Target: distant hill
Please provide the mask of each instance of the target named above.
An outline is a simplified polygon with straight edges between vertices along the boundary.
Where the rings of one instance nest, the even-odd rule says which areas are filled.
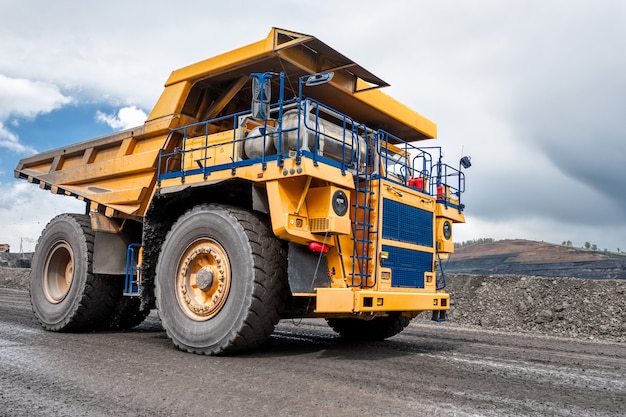
[[[626,254],[608,253],[588,250],[561,245],[517,239],[518,240],[504,240],[486,243],[481,243],[457,248],[445,265],[445,271],[449,273],[531,275],[549,277],[567,277],[597,279],[626,279]]]

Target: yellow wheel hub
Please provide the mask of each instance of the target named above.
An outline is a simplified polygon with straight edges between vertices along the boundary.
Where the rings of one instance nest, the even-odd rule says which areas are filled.
[[[180,260],[177,270],[176,286],[177,290],[177,299],[185,314],[192,319],[199,321],[207,320],[217,314],[223,306],[227,298],[231,281],[230,263],[227,254],[220,244],[211,239],[205,238],[195,241],[187,248]]]

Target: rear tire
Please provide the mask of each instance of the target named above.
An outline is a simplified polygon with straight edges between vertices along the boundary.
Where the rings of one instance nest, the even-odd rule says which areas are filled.
[[[30,288],[31,304],[37,319],[46,330],[55,331],[76,331],[95,330],[104,328],[115,303],[115,289],[112,281],[97,276],[92,273],[93,246],[94,238],[89,216],[74,214],[63,214],[53,218],[43,231],[38,241],[32,262]]]
[[[165,240],[158,261],[156,276],[156,290],[157,306],[162,323],[169,337],[179,349],[193,353],[212,354],[234,353],[256,347],[268,338],[278,321],[287,295],[285,250],[266,223],[251,213],[240,209],[213,205],[200,205],[183,214],[172,227]]]
[[[109,320],[107,328],[111,330],[128,330],[133,328],[142,323],[150,313],[150,310],[141,310],[141,298],[137,297],[122,296],[124,297],[118,301],[112,316]]]
[[[103,275],[102,277],[115,283],[116,289],[116,302],[109,318],[108,317],[106,328],[110,330],[128,330],[141,324],[150,313],[150,309],[141,309],[141,298],[136,296],[123,296],[125,280],[125,276],[115,275]]]
[[[409,325],[411,319],[398,314],[390,314],[392,315],[381,317],[376,317],[370,320],[366,320],[355,318],[337,318],[327,319],[327,322],[332,329],[346,339],[352,340],[371,341],[382,340],[393,336],[399,333]]]

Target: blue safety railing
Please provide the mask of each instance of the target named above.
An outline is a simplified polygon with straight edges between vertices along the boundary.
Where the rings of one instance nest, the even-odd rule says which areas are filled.
[[[123,295],[128,296],[136,296],[140,294],[141,282],[141,268],[138,264],[138,252],[141,247],[141,244],[130,244],[127,249],[125,281]]]
[[[239,152],[239,145],[246,141],[260,138],[264,141],[271,140],[268,129],[259,134],[248,137],[244,135],[244,125],[252,120],[250,111],[237,113],[177,128],[170,131],[166,143],[176,140],[180,145],[170,152],[161,149],[159,155],[159,162],[157,175],[159,186],[162,180],[173,178],[180,178],[181,182],[185,182],[185,177],[193,175],[202,174],[205,179],[213,172],[223,170],[231,170],[234,175],[237,168],[262,163],[265,168],[268,161],[278,159],[278,154],[271,155],[265,152],[260,157],[254,158],[244,158]],[[231,148],[230,162],[218,164],[211,163],[211,151],[230,142],[233,146]],[[229,141],[211,142],[210,137],[215,132],[224,131],[223,125],[232,126],[232,136]],[[189,156],[196,152],[200,152],[199,158],[194,158],[190,168],[186,169]],[[194,142],[201,142],[199,146],[187,147],[192,137]],[[268,127],[268,123],[265,121],[261,123],[256,122],[257,125]],[[278,105],[274,105],[272,111],[278,111]],[[280,131],[276,133],[281,135],[285,131]]]
[[[206,179],[214,172],[228,170],[235,176],[239,168],[260,164],[264,171],[270,162],[282,167],[287,157],[299,165],[304,157],[312,160],[314,165],[325,164],[339,169],[342,175],[353,174],[355,185],[354,218],[352,223],[353,249],[352,284],[365,287],[375,285],[367,280],[376,273],[370,269],[374,264],[371,249],[379,237],[373,214],[380,201],[375,196],[380,190],[374,188],[374,180],[383,179],[433,197],[439,203],[462,211],[461,195],[465,190],[465,176],[461,170],[444,163],[441,147],[419,147],[383,130],[374,130],[322,102],[302,96],[302,79],[297,98],[284,100],[284,78],[281,73],[279,102],[270,104],[264,93],[260,94],[260,103],[250,111],[244,111],[181,127],[170,131],[166,142],[171,150],[162,149],[159,154],[158,173],[158,184],[165,180],[178,178],[182,184],[188,176],[201,175]],[[127,265],[125,293],[135,294],[140,284],[140,269],[132,263]],[[219,148],[227,149],[230,154],[214,160]],[[262,84],[269,84],[266,74],[255,74]],[[128,260],[134,259],[136,246],[130,245]],[[445,284],[445,277],[442,273],[437,283],[437,289]]]
[[[298,98],[283,100],[283,78],[281,74],[281,92],[279,101],[261,112],[267,118],[263,120],[254,119],[251,111],[244,111],[185,126],[171,130],[166,143],[178,144],[172,151],[160,150],[157,171],[158,184],[167,179],[177,178],[184,183],[186,177],[201,174],[205,179],[215,171],[230,170],[234,176],[238,168],[258,164],[265,170],[268,163],[274,161],[281,167],[285,158],[294,158],[298,165],[303,157],[313,160],[314,165],[322,163],[339,168],[344,176],[349,171],[357,175],[370,175],[374,178],[382,178],[420,191],[436,197],[437,202],[462,210],[461,195],[465,189],[465,176],[460,170],[442,162],[442,153],[440,147],[418,147],[383,130],[375,131],[317,100],[303,97],[301,87]],[[217,148],[228,144],[230,155],[218,161],[212,160]],[[222,135],[218,141],[211,136],[219,131],[231,137]],[[251,143],[258,148],[255,152],[246,152]],[[430,150],[436,150],[439,155],[435,162]]]
[[[383,130],[379,130],[376,134],[378,154],[382,171],[379,175],[399,184],[415,188],[436,197],[437,202],[463,211],[464,207],[461,201],[461,196],[465,189],[465,175],[461,170],[444,163],[441,147],[417,147]],[[428,150],[435,150],[438,154],[436,163]]]
[[[428,186],[431,182],[431,176],[433,165],[433,159],[431,154],[422,148],[417,147],[410,143],[398,137],[383,130],[379,130],[376,135],[376,144],[377,156],[380,160],[380,170],[379,175],[392,181],[404,185],[419,189],[425,192],[429,192]]]
[[[437,164],[433,165],[433,179],[435,180],[431,185],[430,194],[436,196],[437,203],[443,204],[447,207],[451,207],[456,209],[461,213],[465,207],[461,202],[461,196],[465,189],[465,175],[461,170],[451,166],[442,162],[440,158]]]

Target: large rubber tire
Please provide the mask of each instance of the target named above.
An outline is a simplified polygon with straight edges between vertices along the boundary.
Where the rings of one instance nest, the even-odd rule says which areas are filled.
[[[30,293],[32,307],[37,319],[45,329],[52,331],[85,331],[105,328],[116,300],[115,289],[112,281],[98,277],[92,273],[92,264],[94,236],[88,215],[63,214],[53,218],[43,231],[38,241],[32,263],[31,270]]]
[[[249,212],[236,208],[212,205],[201,205],[193,208],[180,217],[170,230],[163,244],[156,269],[156,291],[157,307],[164,327],[169,337],[180,350],[200,354],[227,354],[251,349],[261,344],[269,337],[280,317],[288,292],[286,277],[286,250],[265,222]]]
[[[124,290],[125,276],[117,275],[103,275],[102,278],[113,281],[116,288],[116,301],[110,316],[107,320],[106,328],[110,330],[128,330],[141,324],[150,313],[150,309],[141,309],[141,298],[134,296],[132,297],[123,295]]]
[[[112,315],[109,319],[107,326],[108,329],[113,330],[128,330],[133,328],[142,323],[150,313],[148,309],[142,310],[141,307],[141,299],[138,297],[133,297],[123,296],[118,302],[115,307]]]
[[[352,340],[373,341],[386,339],[399,333],[407,327],[411,319],[399,314],[392,314],[388,316],[376,317],[370,320],[365,320],[357,318],[335,318],[327,319],[329,326],[336,332],[346,339]]]

